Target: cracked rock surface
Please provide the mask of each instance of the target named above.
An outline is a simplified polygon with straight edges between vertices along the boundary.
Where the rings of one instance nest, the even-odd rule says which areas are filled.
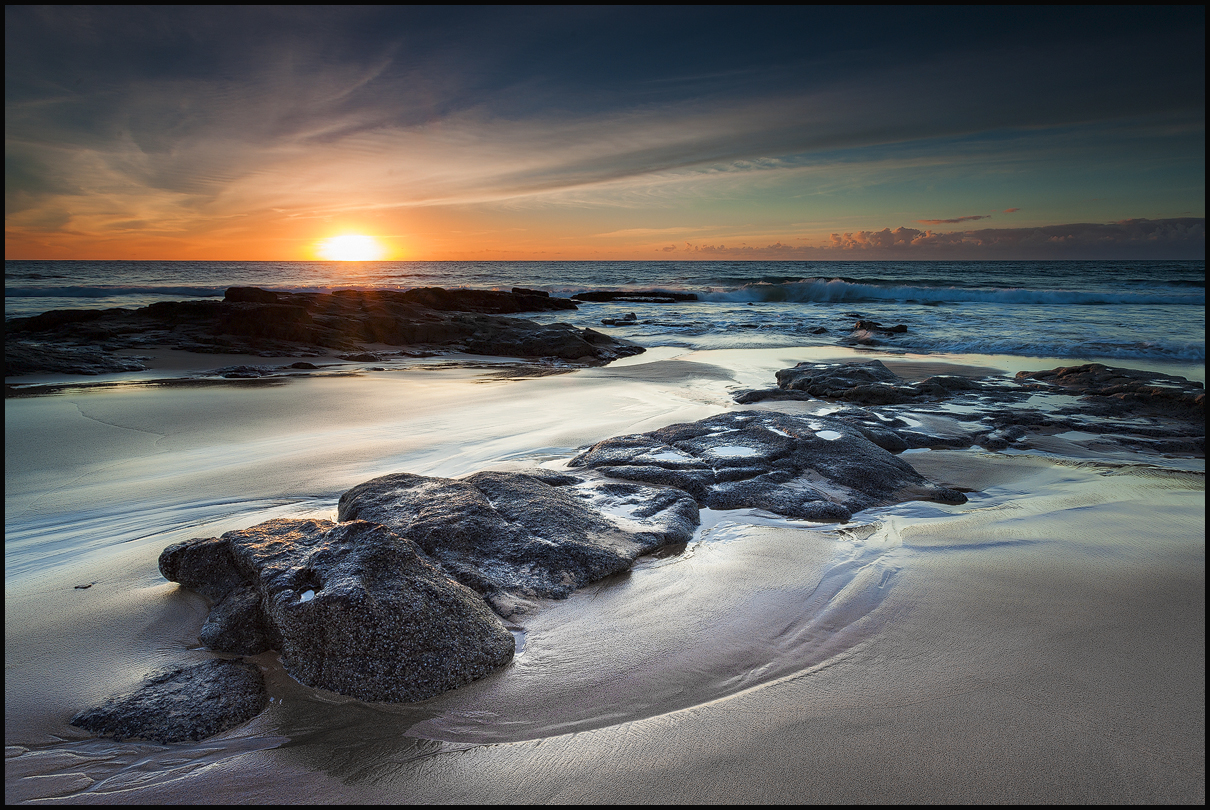
[[[698,524],[698,511],[693,499],[681,492],[634,487],[632,491],[594,492],[576,489],[574,477],[558,475],[535,476],[521,473],[481,472],[462,479],[435,478],[403,473],[379,477],[349,490],[340,499],[338,517],[342,520],[361,519],[383,524],[413,540],[456,579],[484,595],[502,615],[510,616],[532,598],[564,598],[586,584],[628,569],[639,556],[666,545],[687,542]],[[595,507],[613,506],[611,515]]]
[[[861,430],[841,420],[824,417],[801,417],[769,412],[749,411],[720,414],[695,423],[674,425],[647,433],[613,438],[598,443],[573,459],[569,466],[592,468],[612,478],[676,487],[690,493],[701,505],[715,509],[756,508],[795,518],[826,522],[847,520],[855,510],[909,500],[930,500],[946,503],[965,503],[966,497],[958,492],[933,486],[906,463],[872,441]]]
[[[408,702],[422,700],[477,679],[509,662],[515,649],[514,637],[478,595],[448,577],[410,540],[381,525],[359,521],[337,524],[328,521],[277,519],[215,538],[198,538],[169,546],[159,557],[164,577],[218,600],[203,629],[202,640],[217,651],[250,654],[278,648],[287,671],[301,683],[370,701]]]
[[[260,713],[269,702],[259,667],[247,662],[214,659],[190,666],[179,667],[152,675],[133,693],[112,698],[102,705],[79,713],[70,720],[71,725],[120,741],[128,739],[144,739],[164,744],[200,740],[236,727]]]

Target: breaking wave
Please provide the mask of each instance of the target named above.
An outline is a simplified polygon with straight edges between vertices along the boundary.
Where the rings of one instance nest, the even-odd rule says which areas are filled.
[[[704,301],[731,302],[843,303],[886,302],[925,304],[972,303],[1052,305],[1205,305],[1205,292],[1179,291],[1165,287],[1144,291],[1101,291],[1051,290],[1016,288],[983,288],[864,283],[837,278],[827,279],[817,278],[777,284],[757,283],[730,290],[715,290],[698,295]]]

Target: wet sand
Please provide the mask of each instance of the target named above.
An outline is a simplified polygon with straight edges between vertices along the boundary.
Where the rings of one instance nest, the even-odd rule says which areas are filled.
[[[770,385],[773,371],[817,355],[790,349],[650,353],[597,369],[516,379],[446,365],[249,385],[257,380],[198,387],[123,386],[6,400],[6,800],[66,802],[344,802],[1201,801],[1204,797],[1204,477],[1200,472],[1110,461],[971,451],[921,451],[903,456],[929,477],[978,489],[964,506],[912,503],[859,513],[850,524],[817,526],[755,513],[705,511],[700,535],[681,554],[652,559],[523,619],[519,654],[510,666],[462,689],[413,706],[367,704],[301,686],[284,674],[271,652],[255,658],[266,671],[273,705],[249,724],[194,746],[99,741],[66,724],[71,715],[133,685],[154,668],[208,657],[196,640],[207,602],[161,579],[154,562],[165,544],[285,516],[331,516],[341,491],[392,470],[454,477],[482,469],[558,468],[579,445],[733,409],[729,389]],[[903,358],[914,374],[955,373]],[[951,365],[1002,367],[993,357]]]

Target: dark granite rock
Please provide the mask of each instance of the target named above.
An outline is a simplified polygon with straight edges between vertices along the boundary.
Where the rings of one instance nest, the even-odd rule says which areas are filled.
[[[241,584],[222,598],[212,609],[199,633],[199,640],[212,650],[243,655],[253,655],[282,646],[282,640],[274,625],[265,617],[260,590],[249,584]]]
[[[809,401],[817,398],[803,391],[787,390],[779,388],[772,389],[741,389],[732,393],[733,400],[740,404],[751,404],[763,401]]]
[[[564,598],[578,588],[609,575],[627,570],[637,557],[663,546],[688,541],[699,520],[696,504],[682,493],[639,487],[625,495],[570,491],[570,476],[540,477],[519,473],[483,472],[461,479],[432,478],[405,473],[383,476],[355,487],[340,497],[338,517],[342,520],[367,520],[383,524],[413,540],[455,578],[484,595],[503,616],[512,615],[532,598]],[[610,517],[595,507],[598,503],[629,514],[629,518]]]
[[[163,744],[188,741],[198,741],[238,726],[260,713],[268,703],[262,674],[253,663],[215,659],[191,666],[177,668],[150,676],[141,688],[130,694],[113,698],[100,706],[80,713],[70,720],[71,725],[120,741],[128,739],[152,740]]]
[[[202,538],[172,545],[159,558],[164,576],[219,599],[203,629],[204,641],[220,651],[257,651],[277,647],[288,672],[302,683],[370,701],[410,702],[428,698],[483,676],[512,660],[515,639],[477,594],[454,581],[432,563],[413,542],[376,523],[357,521],[337,525],[327,521],[280,519],[214,538]]]
[[[853,511],[908,500],[932,500],[947,503],[964,503],[962,494],[933,486],[907,464],[870,440],[862,431],[841,420],[824,417],[800,417],[770,412],[747,411],[726,413],[691,424],[673,425],[650,433],[617,437],[598,443],[572,460],[569,466],[593,468],[610,477],[682,488],[705,506],[716,509],[757,508],[796,518],[820,521],[847,520]]]
[[[1205,392],[1203,384],[1178,376],[1140,370],[1110,367],[1100,364],[1092,363],[1041,371],[1017,373],[1016,380],[1021,384],[1044,390],[1058,389],[1065,393],[1082,396],[1087,404],[1103,415],[1152,414],[1205,423]]]
[[[907,327],[903,323],[892,327],[884,327],[881,323],[870,320],[858,320],[854,325],[855,330],[875,331],[890,334],[899,334],[907,332]]]
[[[868,404],[890,404],[914,401],[922,394],[906,383],[877,359],[864,363],[828,364],[804,362],[790,369],[780,370],[775,374],[779,388],[792,391],[802,391],[818,398],[846,400]]]
[[[65,346],[45,345],[37,341],[19,340],[6,340],[5,351],[5,376],[19,376],[32,373],[56,373],[94,376],[99,374],[145,370],[144,364],[137,358],[116,356],[97,346]]]

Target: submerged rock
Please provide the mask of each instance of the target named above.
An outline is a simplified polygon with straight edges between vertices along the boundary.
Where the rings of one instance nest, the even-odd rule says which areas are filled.
[[[278,519],[216,538],[198,538],[169,546],[159,557],[163,576],[218,600],[203,629],[202,640],[217,651],[251,653],[277,648],[287,671],[302,683],[370,701],[419,701],[472,681],[509,662],[514,652],[514,638],[478,595],[448,577],[411,541],[376,523]]]
[[[383,476],[353,488],[339,498],[339,520],[360,519],[383,524],[413,540],[456,579],[484,595],[502,615],[509,616],[533,598],[565,598],[578,588],[612,574],[627,570],[639,556],[666,545],[688,542],[699,521],[696,503],[682,492],[636,487],[626,492],[578,492],[567,489],[576,479],[569,476],[536,476],[519,473],[481,472],[463,479],[436,478],[404,473]],[[594,498],[620,515],[608,515],[588,501]]]
[[[71,725],[120,741],[128,739],[150,740],[164,744],[200,740],[236,727],[260,713],[269,703],[260,669],[253,664],[239,661],[214,659],[190,666],[179,667],[150,676],[139,689],[129,694],[113,698],[102,705],[79,713],[70,720]]]
[[[958,492],[933,486],[906,463],[870,440],[860,429],[840,420],[823,417],[799,417],[769,412],[751,411],[726,413],[690,424],[673,425],[650,433],[617,437],[600,442],[574,458],[570,466],[593,468],[610,477],[681,488],[704,506],[716,509],[758,508],[790,517],[825,522],[848,520],[853,511],[908,500],[931,500],[946,503],[963,503],[967,498]]]

